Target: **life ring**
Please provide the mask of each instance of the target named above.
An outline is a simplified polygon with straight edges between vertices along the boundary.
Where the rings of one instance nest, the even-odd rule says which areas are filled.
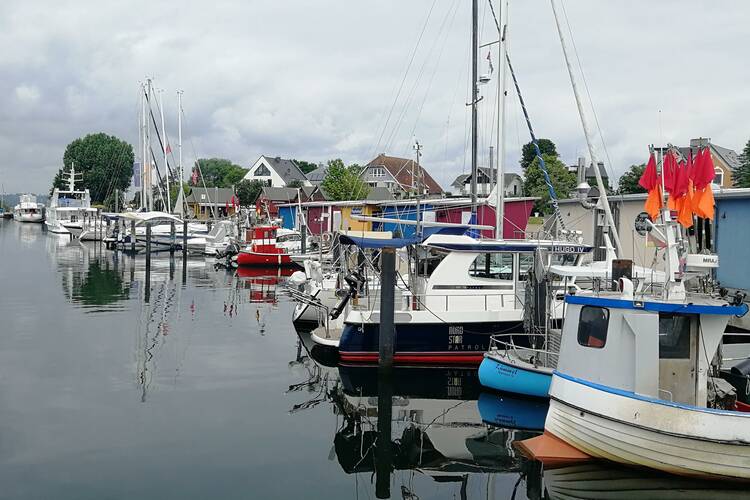
[[[327,243],[331,241],[332,237],[333,236],[329,233],[323,233],[321,237],[323,242]]]

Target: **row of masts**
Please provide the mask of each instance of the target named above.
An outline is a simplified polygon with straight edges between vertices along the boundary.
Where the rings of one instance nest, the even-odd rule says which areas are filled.
[[[152,78],[148,78],[140,86],[141,111],[139,118],[139,153],[141,160],[139,167],[140,189],[140,202],[139,209],[152,212],[155,208],[154,189],[156,185],[156,192],[160,198],[165,211],[184,215],[184,200],[182,192],[182,184],[184,177],[182,157],[182,97],[183,91],[177,90],[177,120],[178,124],[177,163],[176,171],[178,188],[177,197],[173,207],[170,190],[170,178],[173,172],[170,168],[168,156],[171,152],[171,147],[167,136],[163,100],[163,90],[155,88]],[[152,132],[155,133],[163,160],[164,171],[163,182],[161,172],[152,145]],[[160,117],[161,127],[157,125],[152,106],[158,94],[158,109]],[[156,174],[156,183],[154,183],[154,170]]]

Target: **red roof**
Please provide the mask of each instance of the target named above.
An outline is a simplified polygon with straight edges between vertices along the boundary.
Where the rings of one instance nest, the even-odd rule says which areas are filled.
[[[419,172],[414,176],[419,180],[420,175],[421,180],[430,195],[441,195],[443,191],[441,187],[421,165],[418,168],[413,160],[388,156],[382,153],[366,165],[366,167],[377,166],[382,166],[392,175],[405,191],[410,191],[415,184],[412,172]]]

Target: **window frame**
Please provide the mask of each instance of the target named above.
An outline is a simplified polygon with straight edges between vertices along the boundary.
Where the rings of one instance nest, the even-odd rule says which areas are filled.
[[[608,327],[610,316],[610,312],[609,308],[592,305],[583,305],[579,313],[579,318],[576,335],[578,344],[582,347],[596,349],[602,349],[607,345]],[[581,328],[583,324],[583,317],[585,310],[596,309],[605,313],[605,321],[603,326],[604,335],[603,339],[596,339],[601,341],[601,345],[592,345],[591,342],[592,337],[590,332],[586,340],[586,343],[582,342],[581,335],[582,331]]]

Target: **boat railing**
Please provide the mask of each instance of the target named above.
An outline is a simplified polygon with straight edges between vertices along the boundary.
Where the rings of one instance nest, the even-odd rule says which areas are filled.
[[[508,358],[511,352],[518,359],[535,366],[541,366],[554,369],[557,367],[559,357],[561,336],[559,330],[551,329],[546,336],[542,334],[526,333],[502,334],[490,336],[489,351],[491,354],[500,358]],[[541,344],[545,347],[529,347],[516,344],[522,339],[527,339],[526,343],[532,346]]]
[[[459,294],[436,294],[432,293],[422,294],[404,294],[403,298],[404,302],[404,310],[453,311],[464,309],[470,311],[486,311],[503,310],[515,308],[515,293],[511,291],[506,293],[480,294],[473,293]]]

